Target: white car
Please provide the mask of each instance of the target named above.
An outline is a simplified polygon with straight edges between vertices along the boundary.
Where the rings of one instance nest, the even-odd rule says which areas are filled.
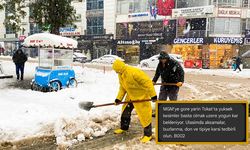
[[[159,62],[159,58],[158,60],[159,55],[160,54],[156,55],[155,55],[147,59],[145,59],[140,62],[140,65],[143,69],[143,67],[150,68],[156,68]],[[180,63],[183,68],[184,68],[184,62],[182,58],[181,60],[182,55],[176,54],[169,54],[170,57],[176,60]]]
[[[87,56],[84,55],[84,54],[76,52],[74,52],[73,55],[73,62],[77,61],[78,62],[82,63],[83,61],[85,63],[87,60]]]
[[[97,59],[94,59],[90,62],[95,63],[108,63],[113,64],[113,62],[117,59],[119,59],[124,62],[124,59],[121,58],[115,55],[105,55]]]

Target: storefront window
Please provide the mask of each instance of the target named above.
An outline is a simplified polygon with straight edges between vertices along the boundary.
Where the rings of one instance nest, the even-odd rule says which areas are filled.
[[[210,65],[211,67],[222,68],[227,68],[225,67],[231,65],[232,61],[231,59],[233,56],[233,50],[232,45],[223,45],[215,44],[211,44],[210,47]]]
[[[138,45],[134,46],[128,45],[119,45],[121,46],[117,46],[117,56],[118,56],[124,59],[126,64],[133,64],[131,65],[139,64],[139,53],[140,47]]]
[[[185,60],[201,60],[202,58],[201,53],[202,55],[202,45],[173,45],[173,49],[172,49],[171,53],[175,54],[179,54],[182,55],[182,59]]]

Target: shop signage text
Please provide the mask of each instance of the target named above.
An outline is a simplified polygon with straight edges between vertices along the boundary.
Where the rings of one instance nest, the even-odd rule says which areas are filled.
[[[60,35],[63,36],[67,36],[76,35],[80,35],[80,32],[60,32]]]
[[[250,18],[250,9],[248,9],[247,12],[247,18]]]
[[[149,13],[135,13],[131,14],[128,14],[128,21],[136,21],[140,20],[145,21],[150,20],[150,16],[151,17]]]
[[[128,18],[138,17],[149,16],[149,14],[148,13],[145,13],[141,14],[136,14],[128,15]]]
[[[241,18],[242,10],[241,8],[218,8],[218,17],[230,17],[237,18]]]
[[[102,17],[104,15],[104,11],[102,10],[95,10],[93,11],[92,9],[91,11],[87,11],[86,14],[87,19],[88,18],[93,17]]]
[[[250,29],[245,29],[245,38],[250,38]]]
[[[24,41],[26,38],[26,36],[19,36],[19,41]]]
[[[74,27],[70,27],[68,28],[59,28],[59,32],[71,32],[75,31],[75,28]]]
[[[203,38],[175,38],[174,40],[174,44],[203,44]]]
[[[214,14],[213,13],[214,6],[212,5],[208,6],[198,7],[187,8],[177,9],[172,9],[172,17],[183,17],[198,16],[210,14]]]
[[[217,44],[243,44],[243,38],[234,37],[230,38],[221,37],[219,38],[214,38],[214,41],[213,42]]]
[[[118,40],[117,43],[117,45],[139,45],[140,43],[140,41],[134,40],[129,41],[123,40]]]

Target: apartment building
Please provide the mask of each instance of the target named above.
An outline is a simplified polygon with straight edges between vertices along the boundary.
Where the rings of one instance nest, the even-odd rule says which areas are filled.
[[[117,44],[117,54],[122,56],[122,54],[135,55],[139,57],[139,60],[146,58],[159,53],[159,51],[164,49],[170,53],[181,54],[184,60],[190,64],[200,64],[204,68],[219,68],[223,59],[226,68],[231,62],[231,58],[234,56],[240,55],[249,49],[248,42],[249,41],[246,34],[250,26],[249,17],[249,0],[206,0],[202,1],[194,0],[174,0],[174,9],[172,9],[172,15],[166,16],[155,15],[155,9],[157,6],[157,0],[143,0],[139,1],[135,0],[131,0],[125,1],[121,0],[117,0],[116,36]],[[243,59],[244,67],[248,69],[249,60],[247,59]]]

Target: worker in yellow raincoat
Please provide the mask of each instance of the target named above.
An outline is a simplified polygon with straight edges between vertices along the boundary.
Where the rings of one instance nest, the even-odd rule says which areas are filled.
[[[119,88],[119,92],[114,102],[118,105],[123,99],[126,94],[125,101],[129,101],[147,99],[157,100],[157,94],[152,83],[151,79],[141,70],[127,65],[123,62],[121,60],[117,59],[113,64],[113,68],[118,74],[120,86]],[[144,136],[142,140],[140,141],[145,142],[151,140],[152,136],[152,129],[151,125],[152,119],[152,109],[151,102],[149,101],[143,101],[145,102],[133,103],[129,103],[123,104],[122,108],[121,123],[121,128],[113,132],[117,133],[115,134],[126,132],[128,131],[130,123],[131,115],[132,110],[135,108],[138,115],[140,121],[144,129]]]

